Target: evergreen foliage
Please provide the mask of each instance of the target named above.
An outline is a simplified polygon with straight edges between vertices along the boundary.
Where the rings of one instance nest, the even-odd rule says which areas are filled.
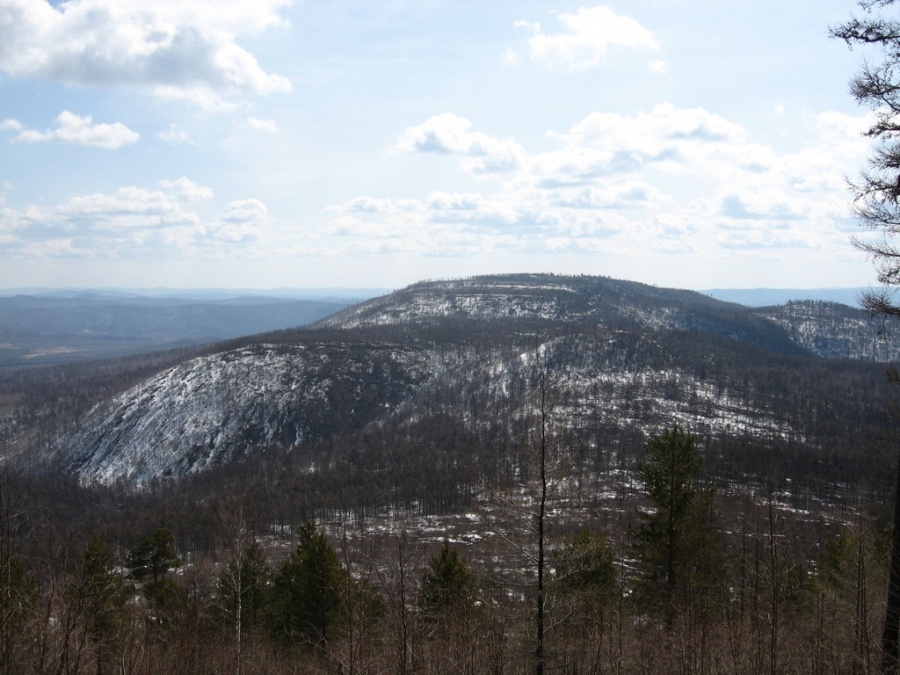
[[[125,607],[128,596],[121,574],[117,570],[113,551],[94,533],[86,543],[80,554],[74,577],[68,591],[73,601],[76,614],[84,623],[84,629],[94,648],[97,673],[102,672],[104,665],[113,661],[115,655],[121,648],[121,632],[125,618]]]
[[[305,644],[323,646],[334,636],[339,627],[342,605],[342,593],[347,583],[347,575],[341,565],[336,553],[324,533],[318,532],[313,523],[308,521],[300,528],[297,548],[278,570],[273,581],[274,599],[272,605],[272,628],[276,637],[285,644]]]
[[[429,558],[428,567],[423,577],[421,604],[423,611],[427,617],[434,617],[453,609],[463,609],[470,606],[474,600],[476,587],[475,579],[466,562],[457,549],[450,546],[449,542],[445,539],[439,552]]]
[[[585,527],[576,533],[555,555],[555,574],[553,582],[554,616],[557,623],[561,623],[573,641],[602,639],[608,607],[612,604],[617,592],[617,571],[614,561],[614,555],[604,536]]]
[[[555,561],[556,581],[564,593],[588,596],[601,602],[606,601],[615,589],[616,575],[613,553],[607,544],[604,537],[586,528],[576,533],[573,537],[558,553]]]
[[[854,214],[860,226],[876,235],[857,238],[853,241],[873,262],[882,289],[869,291],[862,296],[862,304],[872,312],[886,318],[900,318],[900,307],[895,292],[900,283],[900,123],[900,22],[891,11],[896,0],[861,0],[859,4],[865,12],[864,17],[856,17],[832,30],[831,35],[846,42],[850,46],[875,46],[880,52],[880,59],[867,60],[851,82],[851,93],[858,103],[872,110],[872,122],[866,134],[879,142],[860,178],[850,185],[854,198]],[[894,502],[893,540],[889,566],[889,587],[882,640],[882,669],[884,673],[900,673],[900,462],[898,462]],[[893,367],[890,372],[892,381],[900,383],[900,373]]]
[[[174,549],[174,536],[171,530],[159,527],[152,535],[145,535],[129,553],[126,559],[126,566],[129,570],[131,578],[142,584],[142,589],[146,598],[158,609],[173,608],[184,598],[178,586],[169,577],[170,571],[179,568],[181,563]]]
[[[712,487],[696,484],[702,462],[694,437],[676,425],[651,439],[645,444],[645,458],[638,462],[638,474],[654,508],[640,512],[642,522],[634,534],[636,556],[641,567],[636,589],[638,601],[645,608],[661,611],[670,623],[676,610],[687,601],[705,599],[723,576],[721,565],[723,561],[720,545],[711,523]]]

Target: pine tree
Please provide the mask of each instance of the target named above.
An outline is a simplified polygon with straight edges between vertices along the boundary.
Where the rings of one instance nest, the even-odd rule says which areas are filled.
[[[613,553],[602,536],[594,533],[587,529],[583,529],[576,534],[555,557],[555,581],[564,594],[580,595],[583,600],[591,599],[604,603],[613,591],[617,576],[613,560]]]
[[[636,588],[638,600],[645,609],[661,610],[670,626],[679,607],[707,596],[717,578],[721,578],[721,551],[710,521],[712,490],[710,486],[696,484],[702,462],[693,437],[676,426],[650,439],[645,445],[646,457],[637,464],[640,478],[654,508],[641,512],[642,523],[634,534],[636,556],[640,565],[640,575]]]
[[[169,572],[180,567],[180,561],[174,549],[174,535],[168,528],[158,528],[153,535],[145,535],[129,553],[126,559],[126,564],[132,578],[142,584],[144,595],[157,610],[173,608],[179,603],[183,595],[177,585],[169,577]]]
[[[86,633],[94,649],[97,674],[103,673],[105,663],[111,662],[120,645],[120,628],[124,618],[127,595],[121,574],[117,571],[112,550],[95,534],[86,543],[80,554],[74,580],[69,589],[78,615],[84,623]]]
[[[552,619],[558,630],[565,631],[563,642],[577,671],[596,672],[601,668],[599,658],[607,632],[607,612],[615,596],[618,577],[612,551],[604,536],[586,528],[576,533],[554,556],[554,573],[551,586],[553,590]]]
[[[845,41],[848,46],[871,46],[881,51],[881,60],[867,60],[860,71],[851,81],[851,93],[858,103],[871,109],[873,121],[866,134],[879,142],[859,180],[850,185],[854,198],[853,209],[859,225],[866,230],[874,232],[875,236],[855,239],[854,244],[869,255],[874,264],[882,289],[863,293],[861,303],[874,314],[889,318],[900,319],[900,302],[895,293],[900,283],[900,163],[900,38],[900,21],[891,13],[881,13],[886,8],[891,8],[896,0],[860,0],[859,5],[865,12],[864,18],[857,17],[831,30],[831,36]],[[900,673],[900,457],[898,457],[894,502],[893,534],[889,567],[889,579],[882,642],[882,673]],[[893,367],[888,371],[892,381],[900,384],[900,371]]]
[[[322,646],[332,638],[341,616],[342,592],[347,582],[347,575],[341,565],[336,553],[324,533],[318,532],[312,522],[307,522],[300,528],[297,548],[276,573],[273,584],[274,594],[272,625],[274,634],[285,643],[303,643]]]
[[[449,542],[445,540],[439,552],[428,560],[428,568],[423,577],[421,605],[426,617],[433,618],[440,614],[453,609],[465,609],[474,601],[476,586],[474,578],[465,561],[456,548],[451,548]]]

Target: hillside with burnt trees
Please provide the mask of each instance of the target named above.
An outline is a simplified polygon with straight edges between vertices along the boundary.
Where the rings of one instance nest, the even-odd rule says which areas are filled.
[[[348,308],[314,325],[197,347],[105,361],[0,372],[0,440],[3,444],[0,654],[7,672],[535,672],[538,664],[548,672],[867,672],[878,664],[878,610],[884,594],[886,506],[893,492],[892,389],[884,373],[900,343],[857,309],[814,301],[752,310],[694,293],[596,277],[511,275],[424,283]]]

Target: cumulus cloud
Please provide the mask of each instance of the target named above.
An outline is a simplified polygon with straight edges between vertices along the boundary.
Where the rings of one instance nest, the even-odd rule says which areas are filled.
[[[82,224],[93,230],[111,230],[153,228],[176,225],[193,225],[200,221],[195,213],[185,210],[179,202],[171,194],[161,190],[151,190],[134,186],[119,188],[113,196],[100,193],[74,197],[66,204],[54,209],[54,215],[65,217],[68,221],[67,226]]]
[[[176,145],[185,144],[190,142],[190,136],[188,132],[180,128],[176,125],[172,124],[166,129],[156,134],[159,139],[165,143],[172,145]]]
[[[175,197],[181,199],[195,201],[206,201],[211,199],[214,195],[212,188],[200,185],[186,177],[182,177],[175,180],[164,180],[160,181],[160,185],[170,194]]]
[[[247,243],[257,240],[261,233],[261,227],[268,219],[268,211],[266,205],[258,199],[245,199],[231,202],[225,206],[220,215],[220,219],[207,224],[204,229],[204,234],[209,238],[220,241],[234,243]]]
[[[800,210],[801,204],[797,199],[793,203],[783,194],[765,194],[758,192],[747,192],[743,191],[739,193],[730,193],[722,196],[720,210],[721,214],[727,217],[740,220],[798,220],[807,216]]]
[[[260,233],[259,225],[267,219],[267,209],[261,201],[252,199],[233,202],[225,206],[218,219],[206,219],[192,207],[192,203],[210,201],[214,191],[185,177],[160,181],[158,190],[128,185],[110,193],[98,193],[76,196],[57,206],[28,206],[18,209],[0,208],[0,232],[5,235],[3,254],[5,258],[28,257],[156,257],[160,255],[191,256],[215,256],[219,247],[256,240]]]
[[[55,127],[42,132],[26,129],[14,120],[7,120],[0,125],[0,129],[11,129],[19,132],[12,141],[22,143],[36,143],[53,141],[111,149],[116,149],[138,141],[141,136],[121,123],[106,124],[106,123],[94,124],[91,116],[80,116],[69,111],[64,111],[55,119]]]
[[[656,186],[644,181],[627,181],[615,184],[609,183],[577,186],[573,188],[561,186],[560,189],[552,191],[552,199],[556,206],[579,209],[626,209],[640,207],[647,207],[664,199],[662,193]]]
[[[633,18],[617,14],[611,9],[603,5],[594,7],[581,7],[574,13],[561,13],[556,17],[562,31],[554,34],[545,33],[538,22],[516,21],[516,27],[529,29],[532,33],[529,43],[531,60],[573,69],[583,69],[595,67],[602,63],[610,47],[642,48],[657,51],[659,47],[652,33]]]
[[[265,71],[252,54],[238,44],[240,37],[256,35],[273,26],[286,24],[281,14],[292,0],[261,0],[251,3],[238,0],[159,0],[149,3],[138,0],[74,0],[53,6],[45,0],[5,0],[0,6],[0,70],[14,77],[42,79],[72,84],[105,86],[144,85],[156,88],[161,96],[187,99],[200,104],[223,106],[222,95],[239,94],[265,95],[292,90],[288,78]]]
[[[268,215],[267,209],[264,203],[257,199],[246,199],[230,202],[223,210],[221,214],[222,220],[232,223],[262,223],[267,219]]]
[[[480,174],[513,170],[520,165],[525,156],[525,152],[521,145],[512,139],[498,139],[483,133],[472,131],[472,121],[451,112],[433,116],[421,124],[405,130],[394,147],[394,151],[417,152],[433,152],[455,154],[465,156],[464,167],[470,172]]]
[[[388,223],[375,223],[353,216],[345,215],[331,219],[323,230],[325,234],[349,237],[358,237],[379,239],[409,235],[408,232],[399,232]]]
[[[532,157],[529,164],[533,173],[547,187],[590,183],[602,176],[624,176],[656,171],[674,176],[691,174],[716,176],[752,173],[765,174],[777,161],[770,148],[751,142],[745,128],[700,108],[678,108],[665,102],[648,111],[629,116],[610,113],[592,113],[564,132],[552,132],[548,135],[564,143],[560,149]]]
[[[496,226],[512,225],[518,221],[519,215],[515,208],[504,198],[489,199],[478,193],[455,193],[440,191],[435,191],[428,195],[425,204],[433,222],[466,223],[473,222],[481,224],[492,224]]]
[[[623,149],[627,148],[634,149],[647,156],[660,155],[659,145],[670,146],[680,141],[717,142],[743,142],[747,137],[747,131],[741,126],[700,108],[678,108],[668,103],[660,103],[648,112],[637,114],[631,117],[612,113],[593,113],[574,125],[568,132],[550,134],[572,145]]]
[[[417,200],[407,199],[401,199],[397,200],[382,198],[376,198],[368,196],[361,196],[338,206],[331,206],[326,208],[327,211],[333,211],[341,213],[361,212],[376,213],[395,213],[421,209],[421,205]]]
[[[249,117],[246,121],[247,126],[257,130],[272,133],[276,133],[278,129],[276,122],[273,120],[264,120],[253,117]]]
[[[754,246],[771,252],[815,246],[846,246],[847,207],[843,183],[847,163],[861,164],[871,142],[859,134],[867,118],[828,113],[810,116],[808,127],[816,134],[806,147],[786,155],[759,141],[743,126],[703,108],[682,108],[666,103],[630,115],[594,112],[564,129],[547,133],[558,147],[531,154],[514,139],[501,139],[476,131],[469,119],[447,112],[403,131],[393,150],[460,156],[463,171],[480,175],[467,161],[488,159],[507,168],[493,173],[495,188],[481,192],[436,190],[418,199],[392,199],[366,195],[326,209],[339,214],[320,232],[352,239],[354,251],[375,254],[406,247],[422,253],[439,241],[446,252],[505,250],[536,253],[557,252],[589,252],[613,255],[697,253],[713,259],[724,250],[750,252]]]

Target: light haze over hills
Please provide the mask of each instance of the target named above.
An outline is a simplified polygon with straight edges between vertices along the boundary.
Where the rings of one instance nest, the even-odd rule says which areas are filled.
[[[869,289],[866,287],[850,288],[788,289],[766,288],[742,289],[708,289],[699,291],[717,299],[753,307],[785,304],[790,301],[813,300],[836,302],[854,307],[860,307],[859,299],[862,293]]]

